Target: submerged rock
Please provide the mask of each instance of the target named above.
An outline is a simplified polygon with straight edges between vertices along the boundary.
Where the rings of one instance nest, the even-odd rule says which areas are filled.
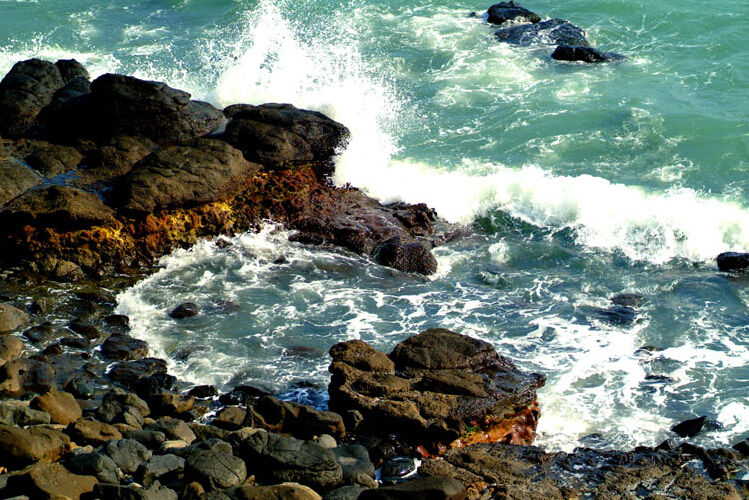
[[[374,260],[380,264],[405,272],[411,272],[425,275],[434,274],[437,270],[437,260],[426,247],[419,243],[404,243],[398,236],[385,241],[379,244],[373,253]]]
[[[671,427],[671,430],[681,437],[694,437],[701,431],[705,423],[707,416],[701,416],[696,418],[683,421]]]
[[[559,45],[554,51],[551,56],[554,60],[571,61],[579,61],[589,63],[620,61],[624,59],[622,55],[610,52],[604,52],[591,47],[586,47],[563,45]]]
[[[195,303],[187,302],[179,305],[171,311],[169,312],[169,316],[174,319],[180,319],[195,316],[199,313],[199,307]]]
[[[556,18],[532,24],[522,24],[500,29],[494,33],[499,41],[522,46],[528,46],[534,44],[561,45],[566,45],[576,47],[589,47],[590,45],[585,36],[585,31],[566,20]]]
[[[540,22],[541,18],[535,13],[517,4],[513,1],[508,2],[500,2],[489,7],[487,21],[489,23],[498,25],[508,21],[536,23]]]
[[[365,417],[358,429],[386,435],[395,434],[400,439],[415,445],[460,447],[478,442],[505,442],[521,444],[532,444],[539,413],[536,398],[536,389],[544,384],[544,376],[519,371],[509,359],[499,356],[489,343],[442,329],[431,329],[400,342],[389,356],[377,351],[362,341],[350,341],[334,345],[329,351],[334,360],[329,369],[332,374],[329,390],[331,410],[342,413],[355,408]]]

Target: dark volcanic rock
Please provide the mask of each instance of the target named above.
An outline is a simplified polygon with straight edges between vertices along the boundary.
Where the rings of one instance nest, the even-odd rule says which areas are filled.
[[[589,43],[585,37],[585,33],[582,29],[563,19],[551,19],[549,20],[540,22],[533,24],[522,24],[500,29],[494,33],[496,38],[500,41],[523,46],[535,44],[564,45],[578,47],[589,47]]]
[[[6,205],[0,213],[0,223],[8,227],[20,227],[27,225],[55,228],[59,230],[74,230],[99,225],[105,225],[113,221],[114,211],[103,203],[98,196],[71,187],[51,185],[38,189],[31,190]]]
[[[513,0],[509,2],[501,2],[490,7],[489,6],[487,21],[489,23],[498,25],[511,20],[521,22],[537,23],[542,19],[537,14],[516,4]]]
[[[607,52],[603,52],[591,47],[584,47],[564,45],[559,45],[554,51],[551,56],[554,60],[571,61],[579,61],[589,63],[605,62],[623,60],[624,56],[615,53]]]
[[[342,412],[355,408],[365,416],[359,428],[385,435],[396,433],[400,439],[415,444],[439,443],[460,446],[477,442],[507,442],[529,445],[533,440],[538,416],[536,389],[544,384],[544,376],[519,371],[511,361],[498,355],[488,343],[442,329],[433,329],[409,338],[397,346],[388,358],[359,340],[334,345],[330,352],[333,359],[330,369],[332,376],[329,388],[331,410]]]
[[[264,430],[246,428],[232,434],[230,440],[236,454],[250,464],[249,472],[265,483],[296,482],[309,486],[316,490],[333,488],[342,481],[343,472],[332,451],[323,448],[311,441],[303,441],[270,433]]]
[[[40,174],[22,164],[14,159],[6,159],[0,158],[0,208],[4,205],[30,189],[43,183],[44,181]]]
[[[170,87],[160,82],[147,81],[124,75],[106,74],[92,81],[89,94],[82,94],[66,102],[45,116],[46,135],[66,139],[90,138],[102,140],[121,135],[141,136],[163,144],[190,140],[214,131],[225,121],[223,113],[206,103],[190,100],[190,94]]]
[[[258,400],[259,398],[270,395],[268,392],[256,387],[245,385],[241,385],[233,388],[231,392],[223,394],[219,397],[219,402],[225,405],[245,405],[250,404]]]
[[[340,147],[344,146],[349,136],[348,128],[318,112],[299,109],[289,104],[265,104],[260,106],[238,105],[226,109],[232,117],[224,134],[224,139],[242,151],[247,160],[260,163],[271,169],[284,169],[311,162],[318,163],[324,166],[320,173],[326,175],[332,172],[331,158]]]
[[[102,355],[108,358],[120,360],[137,360],[145,357],[148,353],[148,342],[124,335],[112,335],[102,344],[101,351]]]
[[[717,260],[719,270],[724,271],[734,271],[743,270],[749,268],[749,253],[725,252],[718,255]]]
[[[206,399],[211,398],[218,395],[217,389],[212,385],[200,385],[194,387],[189,390],[188,395],[194,396],[195,398],[202,399]]]
[[[91,453],[80,453],[72,456],[65,461],[65,467],[70,471],[76,474],[94,476],[98,481],[108,483],[119,484],[120,471],[114,461],[108,456],[102,453],[93,452]]]
[[[199,308],[196,304],[189,302],[181,304],[172,310],[169,314],[170,317],[174,319],[180,319],[188,317],[196,316],[199,312]]]
[[[434,274],[437,270],[437,262],[435,258],[426,247],[419,243],[403,243],[399,237],[395,237],[385,241],[378,245],[373,254],[374,260],[380,264],[405,272],[411,272],[425,275]]]
[[[50,103],[55,92],[65,85],[59,70],[53,63],[36,59],[31,59],[17,63],[13,67],[0,83],[0,136],[16,138],[25,134],[34,123],[36,117],[42,109]]]
[[[159,208],[188,207],[221,200],[238,191],[244,184],[247,178],[257,171],[258,166],[246,161],[240,152],[225,142],[213,139],[199,139],[184,145],[170,146],[157,150],[140,161],[123,179],[115,188],[110,197],[119,208],[130,212],[149,213]]]
[[[142,462],[148,461],[151,457],[152,453],[147,448],[137,441],[130,439],[122,439],[120,440],[111,440],[106,443],[103,450],[114,462],[122,471],[128,474],[133,474]]]
[[[30,166],[46,177],[51,178],[70,171],[76,168],[84,157],[75,148],[68,146],[53,144],[43,141],[21,139],[15,144],[13,154],[18,157],[23,159]]]
[[[85,80],[89,80],[90,76],[87,70],[81,63],[74,59],[68,59],[66,60],[59,60],[55,62],[55,65],[58,69],[64,83],[67,84],[77,78],[81,78]]]
[[[735,499],[740,498],[731,484],[712,482],[685,464],[695,457],[662,450],[639,448],[634,452],[604,451],[580,448],[573,453],[546,453],[537,447],[500,444],[479,444],[469,448],[448,450],[441,459],[425,460],[419,468],[420,476],[453,476],[475,493],[494,498],[694,498]]]
[[[144,358],[136,361],[123,361],[112,366],[107,373],[107,377],[111,380],[130,388],[135,388],[139,380],[156,375],[166,374],[167,370],[167,365],[164,360],[156,358]]]
[[[92,498],[112,500],[177,500],[178,496],[174,491],[159,484],[155,483],[147,488],[133,484],[125,486],[103,483],[94,485]]]
[[[431,476],[408,481],[392,486],[388,486],[377,489],[370,489],[362,492],[358,499],[362,500],[464,500],[466,497],[466,487],[459,481],[451,477]]]
[[[227,443],[220,441],[209,449],[203,449],[196,447],[186,452],[184,470],[186,477],[199,482],[208,490],[225,489],[240,485],[248,475],[244,460],[233,456],[231,446]]]
[[[117,388],[113,388],[103,396],[102,403],[96,413],[97,418],[107,423],[124,423],[139,428],[143,422],[143,418],[150,414],[150,410],[147,404],[140,398],[136,395]]]
[[[694,437],[701,431],[706,420],[706,416],[700,416],[700,417],[683,421],[671,427],[671,431],[672,431],[681,437]]]
[[[32,409],[22,404],[14,402],[0,402],[0,424],[5,425],[15,425],[23,427],[29,425],[42,425],[50,423],[50,415],[45,412]]]
[[[136,472],[135,477],[137,481],[145,486],[150,486],[157,481],[161,483],[169,483],[178,480],[182,475],[185,465],[185,459],[172,454],[154,455],[147,463],[141,464]]]

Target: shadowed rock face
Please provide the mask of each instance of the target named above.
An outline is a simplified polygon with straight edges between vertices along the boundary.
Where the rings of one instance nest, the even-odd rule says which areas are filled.
[[[735,488],[729,483],[712,482],[685,464],[696,457],[669,451],[641,448],[631,452],[578,449],[573,453],[545,453],[542,449],[531,446],[515,446],[504,444],[480,444],[470,448],[449,450],[441,458],[424,461],[417,472],[424,476],[449,476],[457,479],[465,485],[474,498],[482,494],[494,498],[540,499],[559,498],[702,498],[738,500],[739,496]]]
[[[479,442],[506,442],[516,444],[531,444],[535,436],[535,429],[539,413],[536,401],[536,389],[544,384],[544,376],[519,371],[509,359],[499,356],[489,343],[442,329],[430,329],[397,345],[389,356],[374,349],[363,341],[351,341],[334,345],[330,352],[333,359],[330,369],[332,376],[329,388],[331,410],[342,412],[355,409],[365,415],[360,429],[385,435],[396,434],[398,438],[415,445],[427,445],[438,451],[446,446],[459,447]]]
[[[16,138],[23,136],[33,125],[36,117],[43,108],[51,103],[54,93],[65,85],[59,70],[54,64],[36,58],[16,63],[0,84],[0,135],[5,137]]]
[[[619,61],[625,59],[622,55],[610,52],[603,52],[591,47],[580,47],[564,45],[559,45],[554,51],[551,56],[553,59],[567,61],[577,61],[589,63],[593,63],[615,61]]]
[[[225,122],[224,114],[207,103],[191,100],[189,93],[171,87],[161,82],[147,81],[124,75],[106,74],[92,81],[89,93],[84,93],[54,107],[44,117],[45,137],[72,140],[80,138],[104,139],[121,135],[142,136],[161,144],[184,141],[213,132]]]

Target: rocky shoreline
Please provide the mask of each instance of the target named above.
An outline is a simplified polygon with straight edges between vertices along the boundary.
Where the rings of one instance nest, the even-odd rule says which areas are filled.
[[[284,104],[234,105],[221,111],[165,84],[106,74],[90,82],[86,69],[75,61],[26,61],[17,64],[0,83],[0,228],[0,270],[0,494],[4,498],[292,498],[296,499],[411,498],[739,498],[747,496],[747,484],[735,475],[747,469],[749,446],[745,440],[731,449],[706,450],[682,441],[627,452],[579,449],[572,453],[547,453],[532,445],[543,406],[535,397],[544,375],[525,372],[481,341],[442,329],[416,333],[385,354],[358,340],[331,346],[330,410],[284,401],[251,386],[238,386],[221,395],[213,386],[190,387],[167,373],[166,361],[150,357],[147,342],[129,336],[129,318],[114,314],[115,294],[149,274],[160,256],[204,238],[252,230],[268,218],[286,225],[300,242],[341,247],[402,271],[429,275],[437,269],[430,249],[455,235],[426,205],[381,205],[352,187],[336,188],[328,182],[333,157],[349,138],[347,128],[323,115]],[[187,304],[174,317],[192,314]],[[733,255],[725,263],[746,262]]]

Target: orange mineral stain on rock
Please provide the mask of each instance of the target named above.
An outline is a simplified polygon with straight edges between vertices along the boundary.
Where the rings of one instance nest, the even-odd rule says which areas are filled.
[[[449,448],[460,448],[480,443],[501,443],[527,446],[532,445],[535,438],[535,433],[540,412],[537,400],[532,406],[520,412],[511,415],[498,418],[494,416],[488,416],[481,422],[476,424],[474,429],[470,429],[465,435],[449,444]]]

